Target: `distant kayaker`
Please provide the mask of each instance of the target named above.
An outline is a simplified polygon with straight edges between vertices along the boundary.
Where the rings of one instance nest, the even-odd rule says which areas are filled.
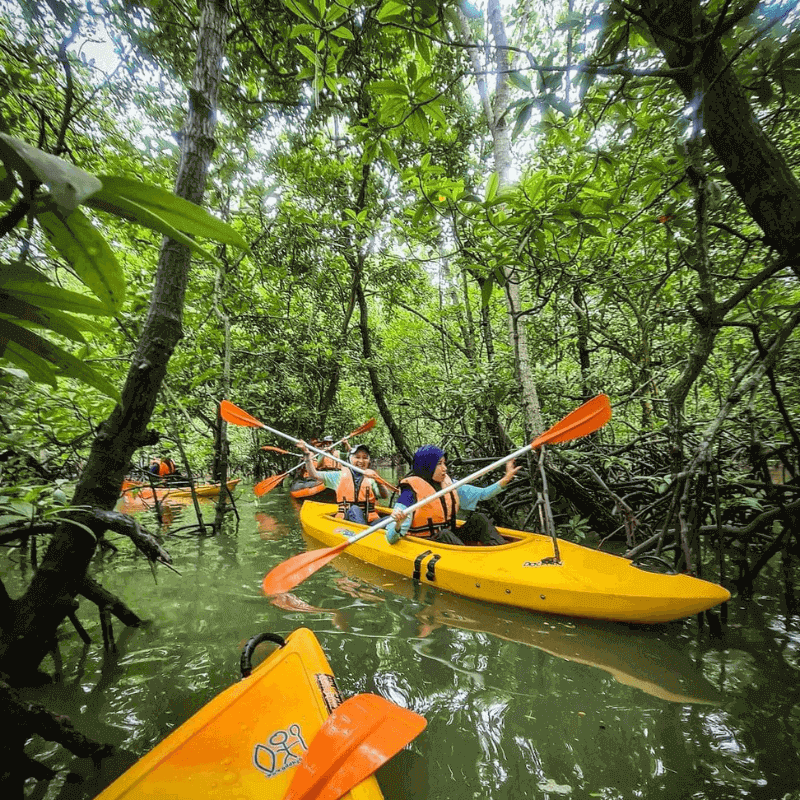
[[[165,457],[160,461],[158,474],[162,477],[171,477],[176,476],[180,477],[180,474],[174,462],[171,458]]]
[[[378,518],[378,514],[375,510],[376,496],[383,498],[388,497],[387,489],[376,480],[378,474],[370,468],[371,456],[369,448],[362,443],[351,453],[351,463],[366,474],[360,473],[343,464],[339,470],[325,470],[319,471],[313,460],[312,453],[302,440],[296,445],[305,453],[306,469],[310,477],[322,481],[326,487],[335,490],[339,508],[335,516],[340,519],[364,524],[368,522],[372,522]]]
[[[514,477],[520,468],[511,461],[507,462],[504,476],[489,487],[478,487],[467,484],[414,510],[411,516],[406,512],[407,508],[439,491],[452,483],[447,471],[445,453],[435,445],[426,445],[417,450],[413,459],[412,472],[400,481],[401,492],[391,514],[393,520],[386,528],[386,538],[392,545],[408,533],[435,541],[458,545],[474,542],[486,545],[504,544],[504,540],[488,516],[475,510],[478,503],[499,494]],[[459,509],[470,513],[461,528],[456,526],[456,516]]]
[[[317,455],[315,466],[319,470],[338,470],[339,466],[338,462],[325,455]],[[340,451],[332,449],[335,442],[334,437],[326,434],[320,442],[319,449],[325,450],[331,452],[334,457],[341,458]],[[349,444],[348,449],[349,452]]]

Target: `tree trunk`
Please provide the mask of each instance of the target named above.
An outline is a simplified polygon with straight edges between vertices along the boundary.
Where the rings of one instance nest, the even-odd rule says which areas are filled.
[[[688,102],[696,100],[695,85],[699,83],[700,109],[707,139],[724,168],[726,176],[753,218],[764,232],[765,243],[783,253],[796,252],[800,249],[800,183],[777,148],[761,127],[737,77],[729,67],[730,57],[724,51],[718,38],[692,46],[694,16],[700,13],[695,7],[696,0],[643,0],[641,7],[650,31],[671,68],[690,67],[686,74],[674,78]],[[713,25],[703,16],[700,20],[700,30],[704,37],[712,33]]]
[[[182,310],[189,273],[190,250],[170,240],[163,242],[148,316],[122,392],[122,400],[102,426],[92,444],[89,458],[77,485],[72,504],[112,510],[118,498],[122,481],[137,448],[158,441],[147,429],[173,351],[182,335]],[[72,609],[103,528],[87,515],[82,520],[94,533],[73,524],[63,524],[55,534],[39,568],[23,596],[11,602],[11,619],[4,618],[0,647],[0,669],[17,681],[34,672],[48,651],[59,624]],[[202,200],[210,160],[214,147],[215,110],[228,14],[224,0],[208,0],[203,7],[193,83],[189,93],[189,111],[181,139],[181,155],[175,193],[198,204]]]
[[[477,81],[479,93],[494,147],[495,170],[498,175],[500,188],[507,186],[511,163],[511,132],[508,125],[510,100],[509,89],[509,75],[513,71],[501,8],[498,0],[491,0],[486,10],[494,43],[495,65],[484,68],[480,63],[476,46],[469,48]],[[518,278],[516,271],[504,269],[505,289],[507,303],[509,336],[514,355],[515,369],[523,407],[526,439],[531,439],[544,430],[539,399],[532,373],[533,367],[525,324],[522,315],[522,303]],[[467,21],[463,14],[459,13],[461,41],[465,44],[473,44]],[[494,97],[490,99],[484,73],[488,70],[497,75]]]
[[[590,328],[588,314],[580,284],[576,282],[573,287],[573,293],[572,300],[574,305],[578,355],[581,375],[581,394],[584,401],[589,399],[593,395],[590,376],[591,362],[589,348],[589,336]]]
[[[404,436],[404,433],[396,423],[386,400],[378,371],[372,359],[372,349],[369,329],[368,310],[366,299],[361,285],[360,271],[356,274],[355,283],[356,295],[360,311],[359,326],[361,336],[364,361],[369,376],[374,397],[382,417],[397,448],[404,460],[410,465],[413,455]]]

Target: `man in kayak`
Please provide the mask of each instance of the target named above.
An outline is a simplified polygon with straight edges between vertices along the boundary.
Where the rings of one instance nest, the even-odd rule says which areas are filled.
[[[306,467],[309,477],[322,481],[326,487],[336,491],[338,507],[336,518],[364,524],[378,520],[378,514],[375,510],[376,495],[382,498],[388,497],[388,492],[385,486],[377,481],[377,473],[370,469],[371,455],[369,448],[362,443],[351,454],[351,463],[366,474],[343,466],[338,470],[318,470],[310,451],[302,440],[296,445],[305,453]]]
[[[407,533],[436,541],[450,544],[479,543],[485,545],[504,544],[503,539],[488,516],[475,510],[478,503],[502,492],[520,468],[511,461],[507,462],[504,476],[489,487],[478,487],[467,484],[414,510],[411,516],[405,511],[410,506],[434,494],[453,482],[447,472],[445,453],[435,445],[427,445],[418,449],[414,456],[411,474],[400,481],[401,492],[392,512],[393,521],[388,524],[385,534],[388,542],[394,544]],[[456,526],[456,516],[459,510],[470,512],[462,527]]]

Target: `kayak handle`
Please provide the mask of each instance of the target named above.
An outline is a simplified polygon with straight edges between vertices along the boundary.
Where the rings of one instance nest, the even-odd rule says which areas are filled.
[[[273,633],[265,632],[253,636],[248,641],[243,648],[240,660],[240,670],[241,678],[249,677],[252,671],[252,656],[257,646],[264,641],[270,641],[284,648],[286,643],[285,639],[279,635]]]

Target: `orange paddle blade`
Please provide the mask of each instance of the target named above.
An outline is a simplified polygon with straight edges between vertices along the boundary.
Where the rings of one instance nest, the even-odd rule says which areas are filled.
[[[220,414],[223,419],[232,424],[249,427],[264,427],[263,423],[240,408],[224,398],[220,403]]]
[[[282,483],[288,473],[284,473],[271,476],[265,479],[254,486],[254,493],[259,497],[264,495],[271,491]]]
[[[284,800],[337,800],[372,774],[419,734],[427,725],[424,717],[376,695],[360,694],[349,699],[336,708],[313,739],[294,775]]]
[[[313,550],[304,552],[290,558],[274,567],[264,578],[262,582],[262,592],[268,596],[285,593],[298,585],[333,559],[350,544],[350,540],[345,541],[333,547]]]
[[[376,424],[376,418],[372,418],[349,434],[347,438],[351,438],[358,435],[365,433],[374,428]]]
[[[585,436],[599,429],[610,420],[612,412],[608,395],[600,394],[588,401],[568,415],[555,425],[532,442],[531,447],[535,448],[544,444],[561,442]]]
[[[268,446],[261,446],[260,450],[262,449],[280,454],[292,455],[296,455],[300,458],[302,454],[298,453],[291,453],[291,452],[275,446]]]

